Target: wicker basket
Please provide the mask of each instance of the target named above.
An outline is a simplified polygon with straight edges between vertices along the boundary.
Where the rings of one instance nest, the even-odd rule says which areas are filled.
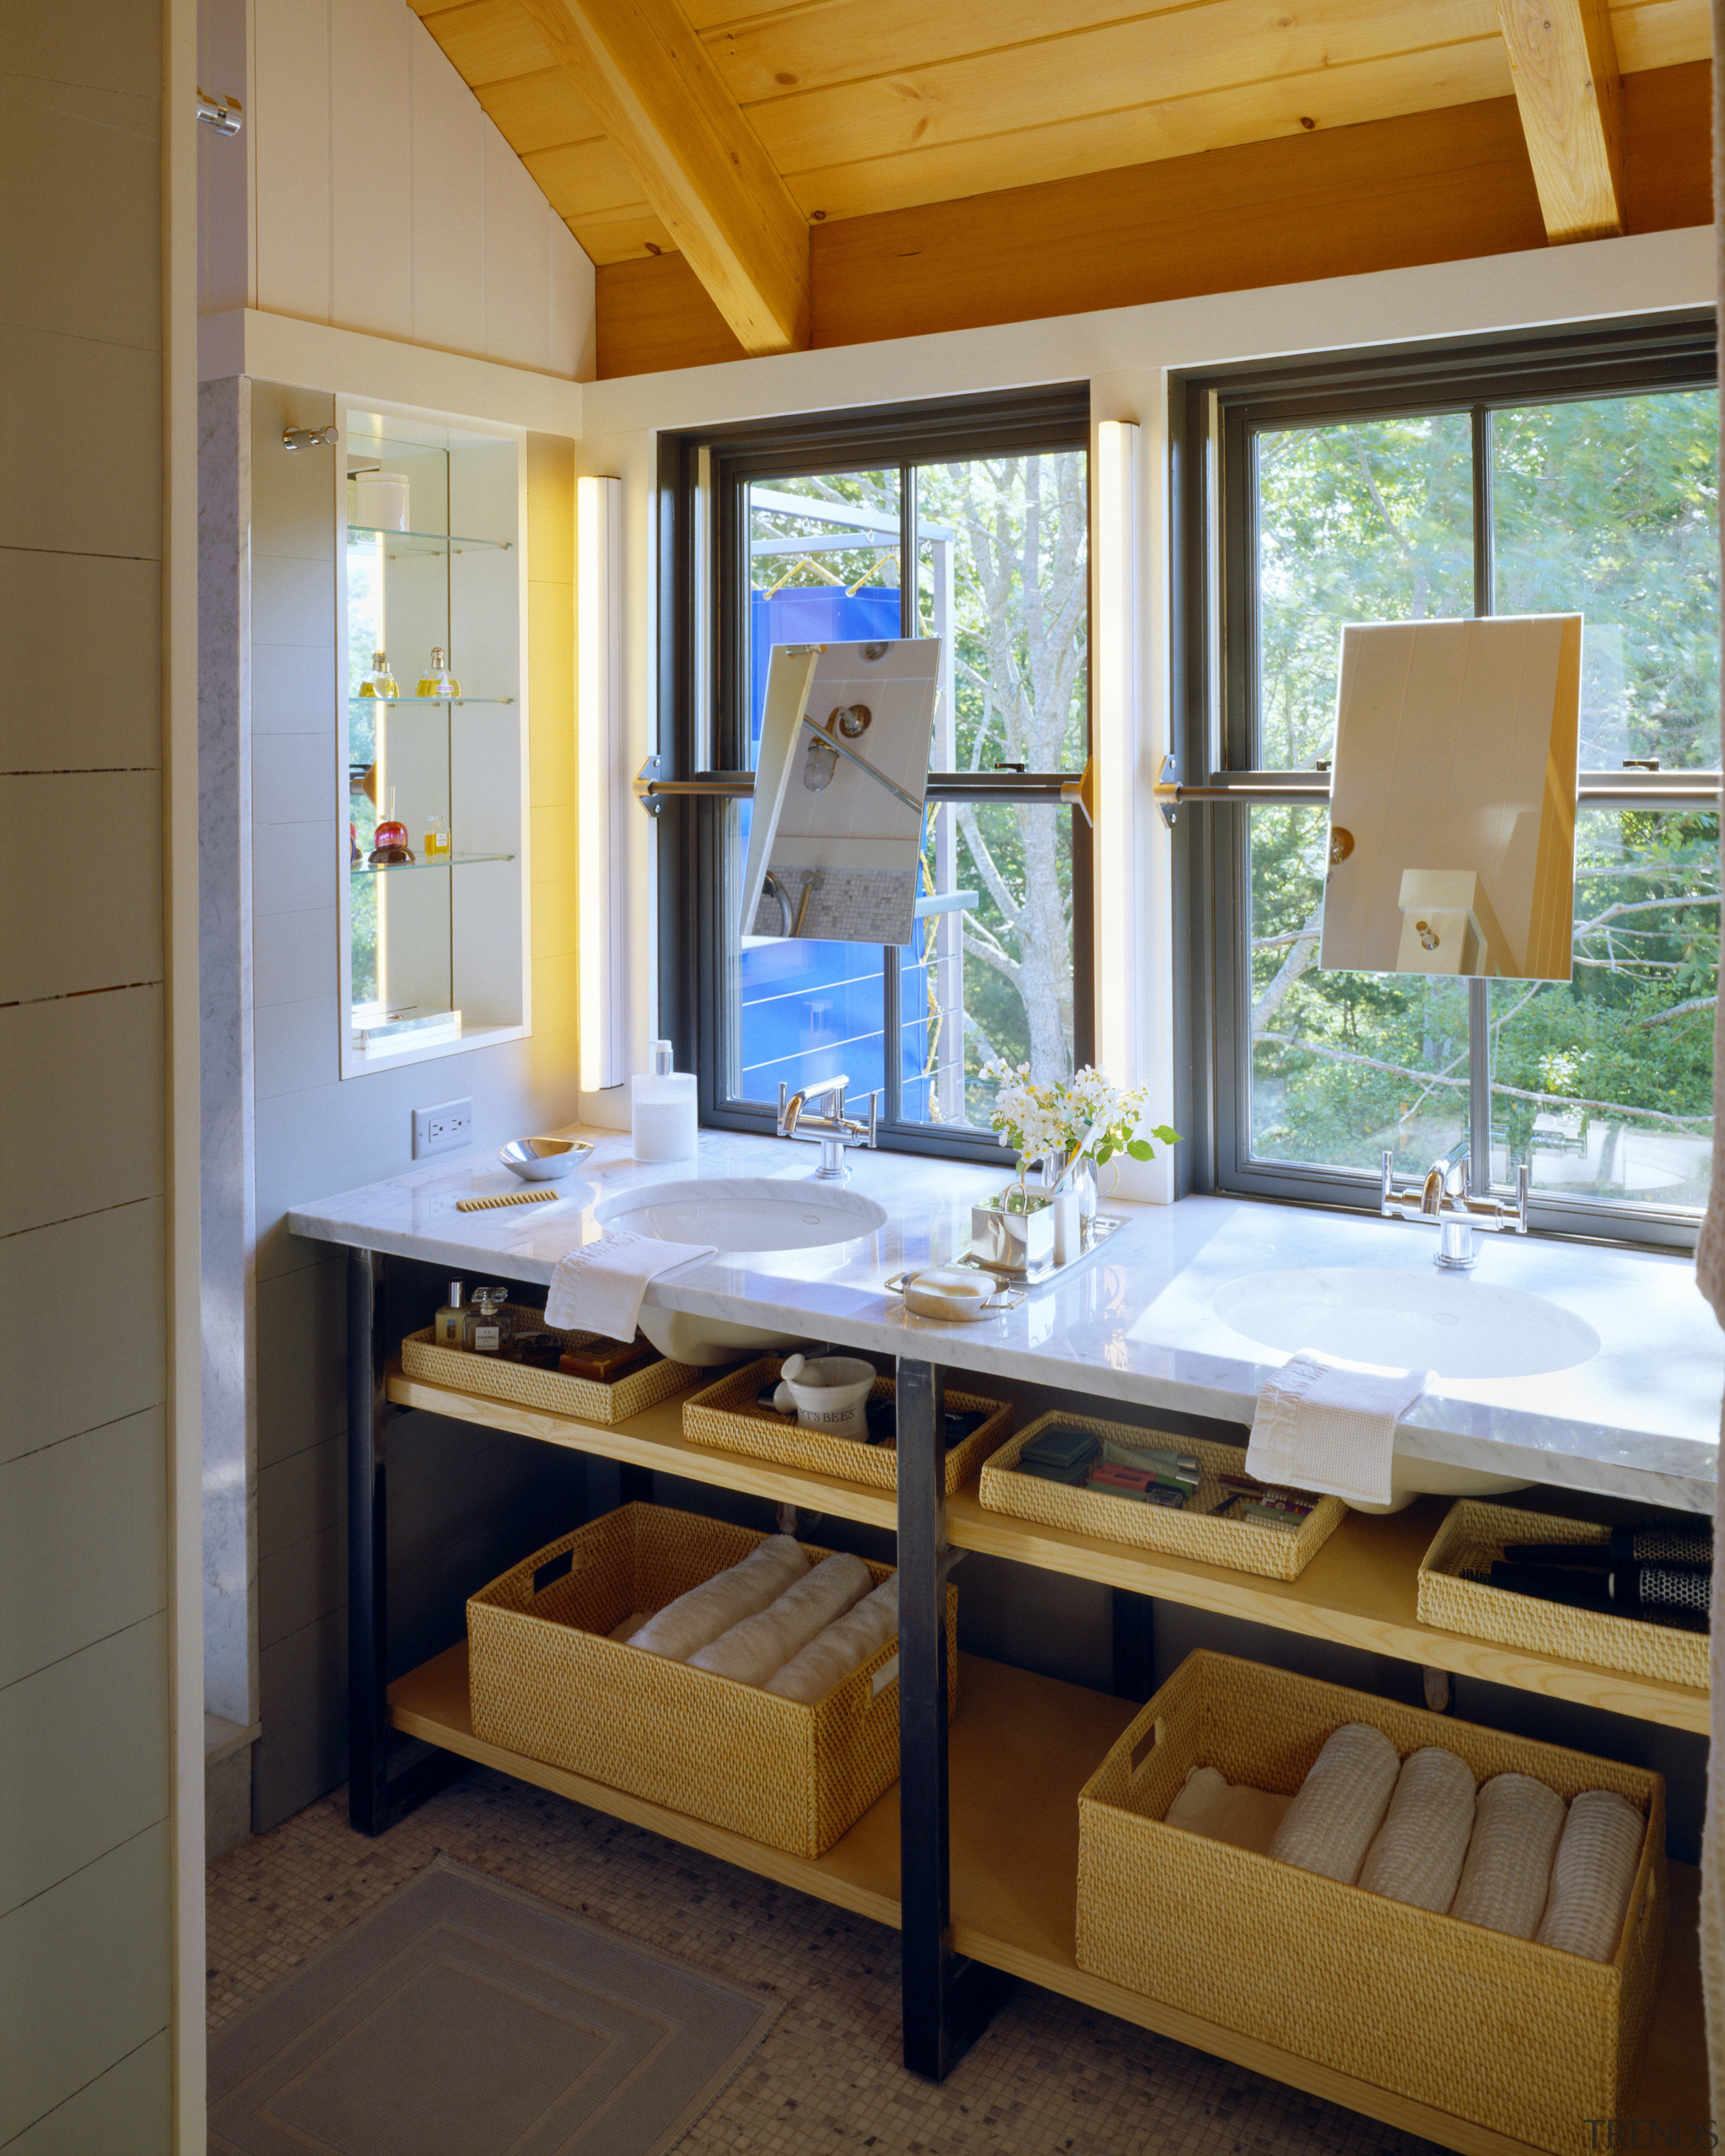
[[[691,1443],[895,1490],[897,1481],[897,1451],[800,1427],[792,1420],[754,1408],[756,1397],[780,1375],[781,1359],[768,1356],[740,1368],[684,1402],[684,1435]],[[953,1411],[983,1411],[988,1419],[969,1437],[947,1452],[944,1467],[944,1492],[950,1496],[972,1477],[1011,1430],[1012,1409],[1002,1403],[949,1389],[945,1393],[946,1405]],[[895,1398],[893,1380],[879,1377],[870,1391],[871,1400]]]
[[[1461,1572],[1485,1570],[1512,1543],[1553,1543],[1596,1545],[1609,1540],[1609,1526],[1463,1500],[1451,1507],[1421,1563],[1418,1578],[1418,1615],[1423,1625],[1584,1665],[1707,1691],[1709,1687],[1708,1636],[1606,1612],[1575,1608],[1462,1578]]]
[[[1062,1411],[1043,1415],[1011,1439],[983,1466],[978,1495],[984,1510],[1273,1578],[1295,1580],[1345,1517],[1347,1507],[1334,1496],[1322,1496],[1294,1532],[1241,1521],[1204,1517],[1226,1494],[1217,1479],[1222,1472],[1243,1473],[1243,1455],[1239,1449],[1151,1431]],[[1105,1441],[1128,1446],[1172,1445],[1198,1458],[1202,1478],[1186,1509],[1176,1511],[1015,1472],[1022,1449],[1036,1434],[1054,1424],[1090,1431]]]
[[[525,1407],[607,1425],[625,1420],[701,1381],[701,1369],[660,1358],[609,1381],[588,1379],[493,1357],[438,1346],[429,1328],[408,1335],[402,1342],[401,1362],[405,1375],[458,1390],[489,1395]],[[590,1333],[547,1327],[542,1311],[511,1305],[506,1306],[511,1320],[531,1330],[549,1332],[573,1350],[618,1344]]]
[[[813,1859],[826,1851],[898,1778],[897,1640],[889,1641],[823,1699],[811,1706],[646,1652],[605,1636],[632,1613],[650,1614],[747,1555],[765,1537],[747,1528],[667,1508],[633,1502],[557,1539],[469,1599],[470,1702],[475,1735],[516,1753],[552,1763],[793,1854]],[[947,1589],[948,1712],[956,1711],[956,1589]],[[892,1567],[869,1564],[876,1585],[892,1576]],[[805,1543],[812,1563],[829,1553]]]
[[[1666,1907],[1663,1782],[1659,1776],[1204,1650],[1191,1654],[1125,1732],[1081,1794],[1076,1961],[1083,1970],[1529,2145],[1569,2156],[1585,2119],[1621,2118],[1634,2092],[1662,1959]],[[1589,1787],[1618,1790],[1650,1824],[1615,1957],[1599,1963],[1417,1908],[1160,1823],[1191,1766],[1213,1765],[1230,1780],[1282,1793],[1295,1792],[1330,1733],[1352,1720],[1382,1728],[1403,1756],[1427,1743],[1459,1753],[1481,1780],[1510,1768],[1537,1776],[1567,1799]]]

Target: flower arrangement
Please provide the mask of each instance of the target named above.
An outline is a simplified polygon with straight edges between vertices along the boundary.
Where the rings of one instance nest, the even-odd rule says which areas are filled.
[[[1156,1157],[1153,1138],[1167,1146],[1178,1142],[1179,1134],[1165,1124],[1151,1125],[1143,1135],[1148,1110],[1146,1088],[1121,1088],[1095,1066],[1086,1066],[1067,1081],[1034,1081],[1028,1062],[1015,1066],[999,1058],[983,1064],[978,1076],[998,1085],[989,1121],[1003,1144],[1018,1152],[1020,1187],[1026,1166],[1040,1158],[1059,1158],[1061,1181],[1076,1163],[1087,1157],[1100,1168],[1122,1154],[1142,1163]]]

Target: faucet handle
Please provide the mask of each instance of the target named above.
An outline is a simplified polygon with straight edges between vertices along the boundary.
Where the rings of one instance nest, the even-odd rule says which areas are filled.
[[[869,1149],[876,1149],[878,1112],[881,1092],[877,1089],[869,1094],[869,1111],[866,1138],[864,1142]]]

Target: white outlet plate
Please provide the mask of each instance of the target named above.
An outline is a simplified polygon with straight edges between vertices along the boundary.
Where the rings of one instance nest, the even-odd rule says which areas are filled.
[[[471,1144],[471,1099],[468,1097],[413,1111],[413,1157],[416,1159],[452,1150],[464,1149]]]

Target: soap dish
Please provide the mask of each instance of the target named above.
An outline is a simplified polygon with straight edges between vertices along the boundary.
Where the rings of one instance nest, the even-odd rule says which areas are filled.
[[[883,1283],[886,1292],[900,1294],[908,1313],[932,1319],[960,1322],[978,1322],[1014,1308],[1023,1299],[1023,1290],[1012,1293],[1004,1281],[957,1263],[897,1273]]]

